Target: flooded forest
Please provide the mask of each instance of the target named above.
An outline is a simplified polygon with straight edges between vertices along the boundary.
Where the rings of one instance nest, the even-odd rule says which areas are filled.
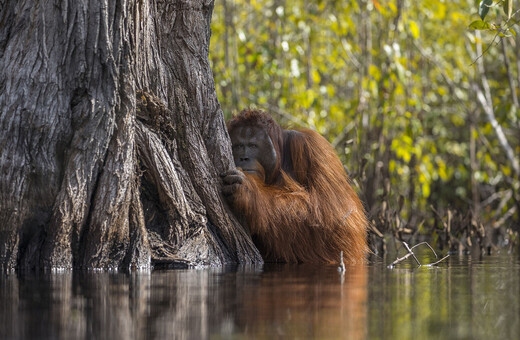
[[[216,2],[213,19],[210,55],[218,96],[224,112],[228,116],[244,107],[255,106],[267,109],[286,125],[310,127],[324,135],[335,147],[364,202],[372,223],[370,240],[375,253],[381,253],[389,242],[404,240],[414,243],[425,240],[445,251],[488,253],[502,249],[508,251],[518,246],[520,218],[520,114],[518,101],[520,78],[520,39],[517,35],[518,3],[513,1],[498,1],[483,14],[478,1],[383,1],[379,0],[349,1],[267,1],[238,0]]]
[[[520,0],[216,0],[66,1],[0,0],[0,339],[520,339]],[[263,144],[239,144],[255,150],[260,169],[238,166],[233,138],[254,131]],[[263,126],[240,126],[234,135],[230,123],[243,110],[263,118]],[[244,212],[261,200],[260,210],[248,220],[233,209],[238,188],[244,189]],[[317,167],[310,156],[321,159],[319,175],[334,173],[336,182],[308,176]],[[290,261],[269,261],[269,241]],[[331,250],[327,261],[316,261],[320,249]],[[252,226],[260,228],[270,223],[259,242]],[[313,189],[327,187],[324,203]],[[349,250],[359,257],[348,262]],[[330,227],[307,221],[330,222]],[[283,158],[282,147],[292,154]]]

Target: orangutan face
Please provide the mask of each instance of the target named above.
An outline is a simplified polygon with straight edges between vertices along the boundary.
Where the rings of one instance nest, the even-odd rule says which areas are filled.
[[[257,175],[264,180],[270,177],[275,169],[277,161],[277,156],[276,151],[270,138],[264,129],[254,126],[240,126],[233,129],[230,133],[234,157],[235,165],[247,173],[252,173]]]

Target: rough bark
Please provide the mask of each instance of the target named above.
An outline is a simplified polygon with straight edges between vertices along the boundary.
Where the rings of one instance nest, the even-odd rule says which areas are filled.
[[[208,58],[211,14],[214,6],[212,0],[184,1],[59,1],[1,1],[0,28],[0,215],[0,267],[10,269],[20,267],[71,268],[150,268],[155,262],[165,266],[261,262],[261,258],[246,232],[228,211],[220,196],[218,174],[234,166],[224,120],[217,98]]]

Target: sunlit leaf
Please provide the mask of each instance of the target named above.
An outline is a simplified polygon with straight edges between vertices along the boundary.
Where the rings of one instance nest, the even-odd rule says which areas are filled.
[[[393,2],[388,2],[387,5],[393,13],[396,13],[397,12],[397,8]]]
[[[381,6],[377,0],[372,0],[373,4],[377,11],[381,11]]]
[[[410,21],[409,25],[411,34],[415,38],[413,39],[418,39],[420,34],[420,30],[418,24],[414,21]]]
[[[429,197],[430,195],[430,185],[427,183],[423,183],[422,188],[422,193],[425,198]]]
[[[378,67],[372,64],[369,67],[369,75],[376,80],[379,81],[381,77],[381,73]]]
[[[489,23],[482,20],[477,20],[473,22],[469,25],[470,30],[471,29],[480,30],[491,29],[491,25]]]
[[[321,78],[320,74],[317,70],[313,70],[312,73],[312,78],[313,82],[319,84],[321,82]]]
[[[505,174],[503,175],[510,176],[512,172],[510,167],[509,167],[505,165],[500,165],[501,171]]]
[[[396,164],[395,159],[394,161],[393,159],[389,161],[389,170],[390,172],[394,172],[396,167]]]
[[[403,142],[406,144],[411,146],[413,144],[413,140],[410,136],[406,135],[405,134],[402,138]]]

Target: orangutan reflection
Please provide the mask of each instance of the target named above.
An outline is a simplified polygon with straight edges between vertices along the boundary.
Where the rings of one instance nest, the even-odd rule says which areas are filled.
[[[280,266],[278,270],[264,273],[255,286],[244,289],[240,307],[243,311],[237,314],[237,322],[242,331],[248,335],[265,336],[269,338],[311,338],[363,339],[366,333],[367,295],[367,271],[364,265],[348,267],[342,281],[340,275],[332,268],[321,268],[299,265],[291,268],[288,275],[287,266]]]

